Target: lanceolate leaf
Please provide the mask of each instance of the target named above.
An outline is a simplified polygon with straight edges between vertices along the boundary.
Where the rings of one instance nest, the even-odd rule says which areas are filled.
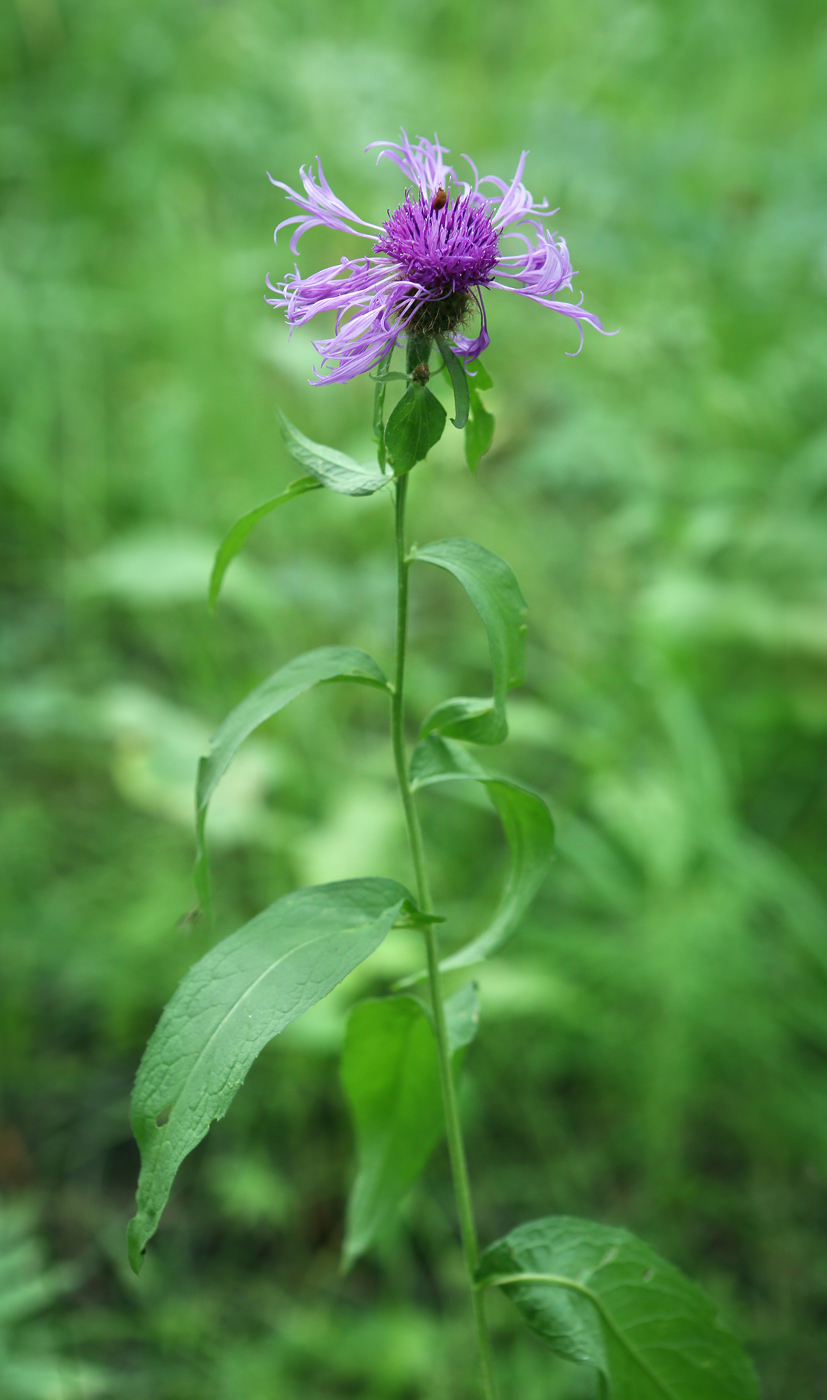
[[[288,451],[320,484],[337,493],[354,496],[369,495],[387,485],[391,478],[375,468],[360,465],[343,453],[312,441],[303,435],[286,417],[281,411],[277,410]]]
[[[209,606],[214,609],[225,573],[231,561],[240,551],[255,525],[268,514],[282,505],[309,491],[321,489],[321,482],[312,477],[301,477],[292,483],[280,494],[239,518],[225,535],[218,549],[210,578],[208,596]]]
[[[470,381],[477,390],[486,390],[493,387],[493,381],[488,371],[479,359],[467,363],[466,370]]]
[[[137,1273],[148,1241],[154,1233],[180,1163],[207,1133],[211,1121],[223,1117],[255,1058],[271,1039],[326,994],[379,945],[410,898],[406,888],[389,879],[358,879],[309,888],[284,897],[215,947],[188,972],[164,1011],[140,1064],[132,1100],[132,1125],[142,1158],[136,1214],[129,1227],[130,1260]]]
[[[418,383],[411,383],[394,408],[385,429],[385,443],[395,475],[399,476],[409,471],[416,463],[425,458],[428,452],[440,439],[444,430],[447,416],[444,408],[427,387]]]
[[[451,573],[463,587],[480,615],[487,630],[493,678],[493,696],[490,700],[464,697],[448,700],[431,712],[422,726],[422,736],[435,731],[450,737],[488,744],[500,743],[507,735],[505,700],[507,690],[523,681],[526,622],[526,604],[516,579],[508,564],[483,546],[462,538],[453,538],[411,550],[411,559],[432,563]]]
[[[354,1119],[359,1162],[358,1172],[348,1203],[342,1262],[346,1268],[369,1247],[420,1175],[445,1129],[436,1046],[429,1008],[412,996],[400,996],[359,1003],[350,1014],[341,1066],[342,1079]],[[455,1053],[473,1040],[480,1015],[474,984],[468,984],[444,1003],[451,1051]]]
[[[377,459],[383,474],[386,463],[386,452],[384,436],[384,407],[387,383],[387,374],[392,355],[392,350],[382,359],[377,367],[374,396],[373,427],[377,450]]]
[[[757,1400],[758,1390],[751,1364],[705,1293],[628,1231],[577,1219],[552,1217],[522,1225],[486,1250],[480,1261],[477,1277],[483,1286],[499,1285],[517,1307],[530,1329],[562,1357],[597,1368],[612,1400]]]
[[[436,341],[453,388],[455,403],[455,416],[451,421],[458,430],[464,428],[468,420],[469,406],[469,385],[466,375],[465,367],[461,359],[455,355],[443,337],[438,335]]]
[[[493,440],[495,421],[494,417],[485,407],[474,384],[469,384],[470,415],[465,428],[465,450],[466,462],[473,473],[480,459],[489,449]]]
[[[493,387],[493,382],[488,372],[479,360],[467,364],[466,369],[468,380],[470,417],[465,428],[465,453],[467,464],[473,473],[480,459],[489,449],[493,438],[495,422],[493,415],[486,409],[480,397],[480,392]]]
[[[218,783],[242,743],[256,727],[285,707],[291,700],[321,682],[348,681],[376,686],[387,691],[388,683],[377,663],[366,653],[356,648],[329,646],[306,653],[287,663],[244,698],[223,722],[212,739],[209,752],[199,763],[196,790],[196,831],[197,851],[195,881],[199,895],[205,905],[209,905],[209,880],[204,833],[208,805]]]
[[[544,879],[553,852],[554,826],[548,806],[542,797],[512,780],[488,774],[467,751],[457,743],[432,735],[419,743],[411,759],[411,778],[414,791],[435,784],[475,780],[483,785],[501,820],[510,849],[510,867],[499,905],[489,926],[472,941],[440,963],[441,970],[448,971],[471,965],[488,957],[506,941],[516,929]]]

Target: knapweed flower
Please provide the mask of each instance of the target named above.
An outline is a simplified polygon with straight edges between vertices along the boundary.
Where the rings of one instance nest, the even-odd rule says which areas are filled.
[[[381,226],[362,220],[334,195],[318,161],[318,179],[310,168],[300,170],[304,194],[268,176],[302,212],[281,222],[275,230],[296,224],[289,247],[295,254],[302,234],[319,225],[372,241],[371,255],[342,261],[303,278],[297,268],[279,284],[266,283],[275,296],[266,299],[273,307],[285,307],[289,327],[304,325],[322,311],[336,312],[334,336],[313,342],[323,362],[312,383],[343,382],[380,364],[403,334],[425,338],[442,336],[465,361],[478,357],[489,344],[482,290],[493,288],[516,293],[574,319],[583,345],[583,321],[606,334],[598,317],[577,303],[555,299],[560,289],[570,289],[573,273],[565,239],[543,226],[554,213],[545,200],[537,204],[522,182],[527,152],[523,152],[510,184],[493,175],[480,177],[474,163],[464,155],[473,175],[473,184],[459,179],[454,169],[444,162],[449,150],[422,137],[413,145],[403,130],[400,143],[375,142],[366,149],[379,148],[377,160],[389,157],[411,182],[402,201]],[[464,329],[474,313],[480,317],[477,336],[466,335]]]

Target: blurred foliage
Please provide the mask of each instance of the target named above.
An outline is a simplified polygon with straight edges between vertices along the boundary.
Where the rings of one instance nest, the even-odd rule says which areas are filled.
[[[549,793],[560,827],[559,860],[521,935],[481,979],[482,1031],[467,1061],[464,1113],[483,1240],[548,1211],[582,1214],[629,1226],[713,1291],[750,1344],[769,1400],[827,1395],[827,883],[824,866],[827,657],[827,244],[825,240],[827,27],[813,0],[515,0],[468,6],[455,0],[283,0],[4,0],[0,10],[0,457],[4,529],[0,716],[3,738],[0,1187],[37,1210],[52,1261],[83,1261],[73,1295],[52,1309],[49,1345],[78,1361],[60,1394],[96,1394],[106,1371],[118,1396],[163,1400],[472,1397],[473,1367],[445,1158],[438,1155],[400,1222],[344,1281],[336,1273],[353,1148],[335,1063],[348,1003],[418,965],[417,936],[405,931],[261,1058],[229,1116],[186,1164],[144,1276],[129,1278],[123,1236],[138,1165],[126,1122],[129,1088],[144,1042],[178,977],[215,936],[191,916],[192,776],[206,734],[248,688],[299,650],[331,642],[365,647],[387,664],[393,640],[389,503],[310,496],[265,522],[231,572],[214,621],[204,602],[212,552],[230,521],[293,479],[274,419],[276,402],[309,434],[370,460],[371,385],[310,390],[311,346],[262,304],[264,281],[293,263],[270,239],[284,206],[263,172],[288,180],[317,153],[345,202],[376,220],[400,197],[394,170],[361,153],[368,140],[424,130],[504,175],[528,146],[528,186],[557,206],[588,306],[622,334],[577,345],[569,324],[514,297],[490,295],[496,441],[472,480],[452,429],[411,483],[414,539],[468,534],[513,563],[529,603],[528,684],[513,703],[512,741],[497,759]],[[409,878],[380,697],[343,688],[306,696],[246,747],[211,817],[220,933],[297,884],[367,873]],[[416,577],[410,697],[421,715],[447,693],[485,693],[485,636],[451,579]],[[449,939],[476,930],[495,899],[504,855],[491,817],[441,794],[422,801]],[[505,1302],[492,1305],[504,1396],[572,1400],[592,1390],[525,1335]],[[318,232],[302,245],[308,269],[348,252],[339,236]]]

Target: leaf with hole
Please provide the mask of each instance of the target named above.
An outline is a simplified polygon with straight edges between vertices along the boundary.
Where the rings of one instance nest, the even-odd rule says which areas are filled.
[[[507,690],[522,683],[524,671],[526,604],[509,564],[482,546],[464,538],[453,538],[410,550],[410,559],[433,564],[451,573],[463,587],[482,619],[487,632],[493,680],[493,698],[455,697],[437,706],[423,722],[421,737],[436,731],[448,737],[484,744],[495,744],[503,741],[507,735],[505,700]]]
[[[210,883],[205,838],[205,826],[208,806],[217,785],[241,745],[253,730],[282,709],[291,701],[317,684],[334,681],[357,682],[389,691],[389,685],[381,669],[369,654],[356,648],[328,646],[300,655],[279,669],[241,701],[226,718],[211,740],[209,753],[200,760],[196,786],[196,852],[195,883],[199,896],[206,908],[210,902]]]
[[[515,1305],[532,1332],[548,1344],[557,1355],[597,1369],[612,1400],[757,1400],[758,1388],[750,1361],[706,1294],[629,1232],[579,1219],[552,1217],[524,1224],[484,1251],[476,1275],[481,1286],[499,1286]]]
[[[311,441],[294,426],[281,411],[277,410],[286,446],[291,455],[323,486],[339,494],[355,496],[371,495],[389,483],[391,477],[374,468],[360,465],[345,454],[324,445]]]
[[[546,802],[540,795],[510,779],[491,775],[458,743],[433,735],[418,743],[411,760],[411,781],[414,792],[435,785],[468,781],[481,783],[499,816],[509,848],[510,860],[506,883],[492,921],[482,933],[456,952],[441,961],[440,970],[444,972],[472,965],[487,958],[504,944],[516,930],[546,875],[553,851],[554,823]],[[398,985],[407,985],[425,976],[421,972]]]
[[[446,411],[430,390],[422,384],[411,383],[392,411],[385,429],[385,445],[396,476],[405,474],[418,462],[424,459],[432,447],[440,440],[446,424]]]
[[[212,949],[184,978],[165,1009],[141,1061],[132,1098],[132,1127],[142,1155],[136,1214],[129,1227],[129,1252],[133,1270],[139,1271],[146,1244],[155,1232],[179,1165],[206,1134],[212,1121],[223,1117],[257,1055],[272,1038],[323,997],[379,946],[404,907],[413,905],[407,889],[393,880],[360,878],[301,890],[282,898]]]
[[[292,483],[281,493],[238,519],[223,538],[216,554],[209,583],[208,598],[210,608],[214,610],[227,567],[240,551],[256,524],[274,510],[309,491],[321,489],[321,483],[313,477],[302,477]]]
[[[445,1130],[437,1052],[430,1008],[411,995],[364,1001],[350,1013],[341,1065],[341,1075],[355,1125],[359,1166],[348,1202],[342,1264],[346,1269],[369,1247],[422,1172]],[[473,1040],[479,1020],[479,1007],[474,986],[470,983],[444,1002],[451,1056]]]

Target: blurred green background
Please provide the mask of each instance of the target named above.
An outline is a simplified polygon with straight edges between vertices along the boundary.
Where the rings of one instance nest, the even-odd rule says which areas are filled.
[[[3,516],[0,1175],[0,1393],[6,1398],[471,1400],[475,1375],[446,1161],[439,1151],[397,1226],[345,1281],[336,1272],[353,1147],[335,1062],[348,1003],[417,963],[415,936],[399,932],[343,989],[265,1051],[230,1113],[186,1163],[140,1282],[129,1275],[123,1239],[138,1167],[126,1107],[141,1049],[177,979],[216,937],[191,911],[192,773],[208,734],[246,690],[301,649],[342,641],[391,659],[393,592],[390,502],[309,496],[263,524],[231,572],[215,620],[204,605],[211,553],[230,521],[296,476],[276,431],[276,403],[310,435],[370,459],[370,384],[310,389],[311,347],[263,303],[264,282],[294,261],[271,231],[288,210],[264,173],[289,181],[317,154],[340,197],[375,221],[401,197],[396,170],[362,151],[405,125],[507,177],[528,147],[527,185],[556,206],[588,308],[622,333],[608,341],[588,331],[580,357],[571,323],[513,296],[489,295],[495,447],[471,479],[452,428],[411,484],[413,538],[469,534],[512,562],[530,604],[528,683],[511,703],[512,738],[492,759],[547,791],[559,823],[559,858],[520,936],[481,978],[482,1030],[466,1066],[463,1108],[483,1240],[542,1213],[576,1213],[631,1227],[710,1289],[751,1347],[767,1399],[827,1395],[827,883],[823,858],[827,748],[827,224],[827,34],[822,7],[807,0],[488,0],[347,0],[2,0],[0,7],[0,379]],[[409,876],[380,697],[334,686],[298,702],[247,744],[210,817],[219,934],[296,885],[363,873]],[[486,693],[486,644],[476,616],[449,578],[415,577],[410,702],[419,715],[450,693]],[[483,809],[431,797],[423,805],[438,892],[453,939],[478,927],[497,894],[504,858],[498,827]],[[593,1378],[555,1361],[491,1300],[504,1398],[571,1400],[593,1394]],[[301,244],[306,272],[352,251],[352,240],[319,231]]]

